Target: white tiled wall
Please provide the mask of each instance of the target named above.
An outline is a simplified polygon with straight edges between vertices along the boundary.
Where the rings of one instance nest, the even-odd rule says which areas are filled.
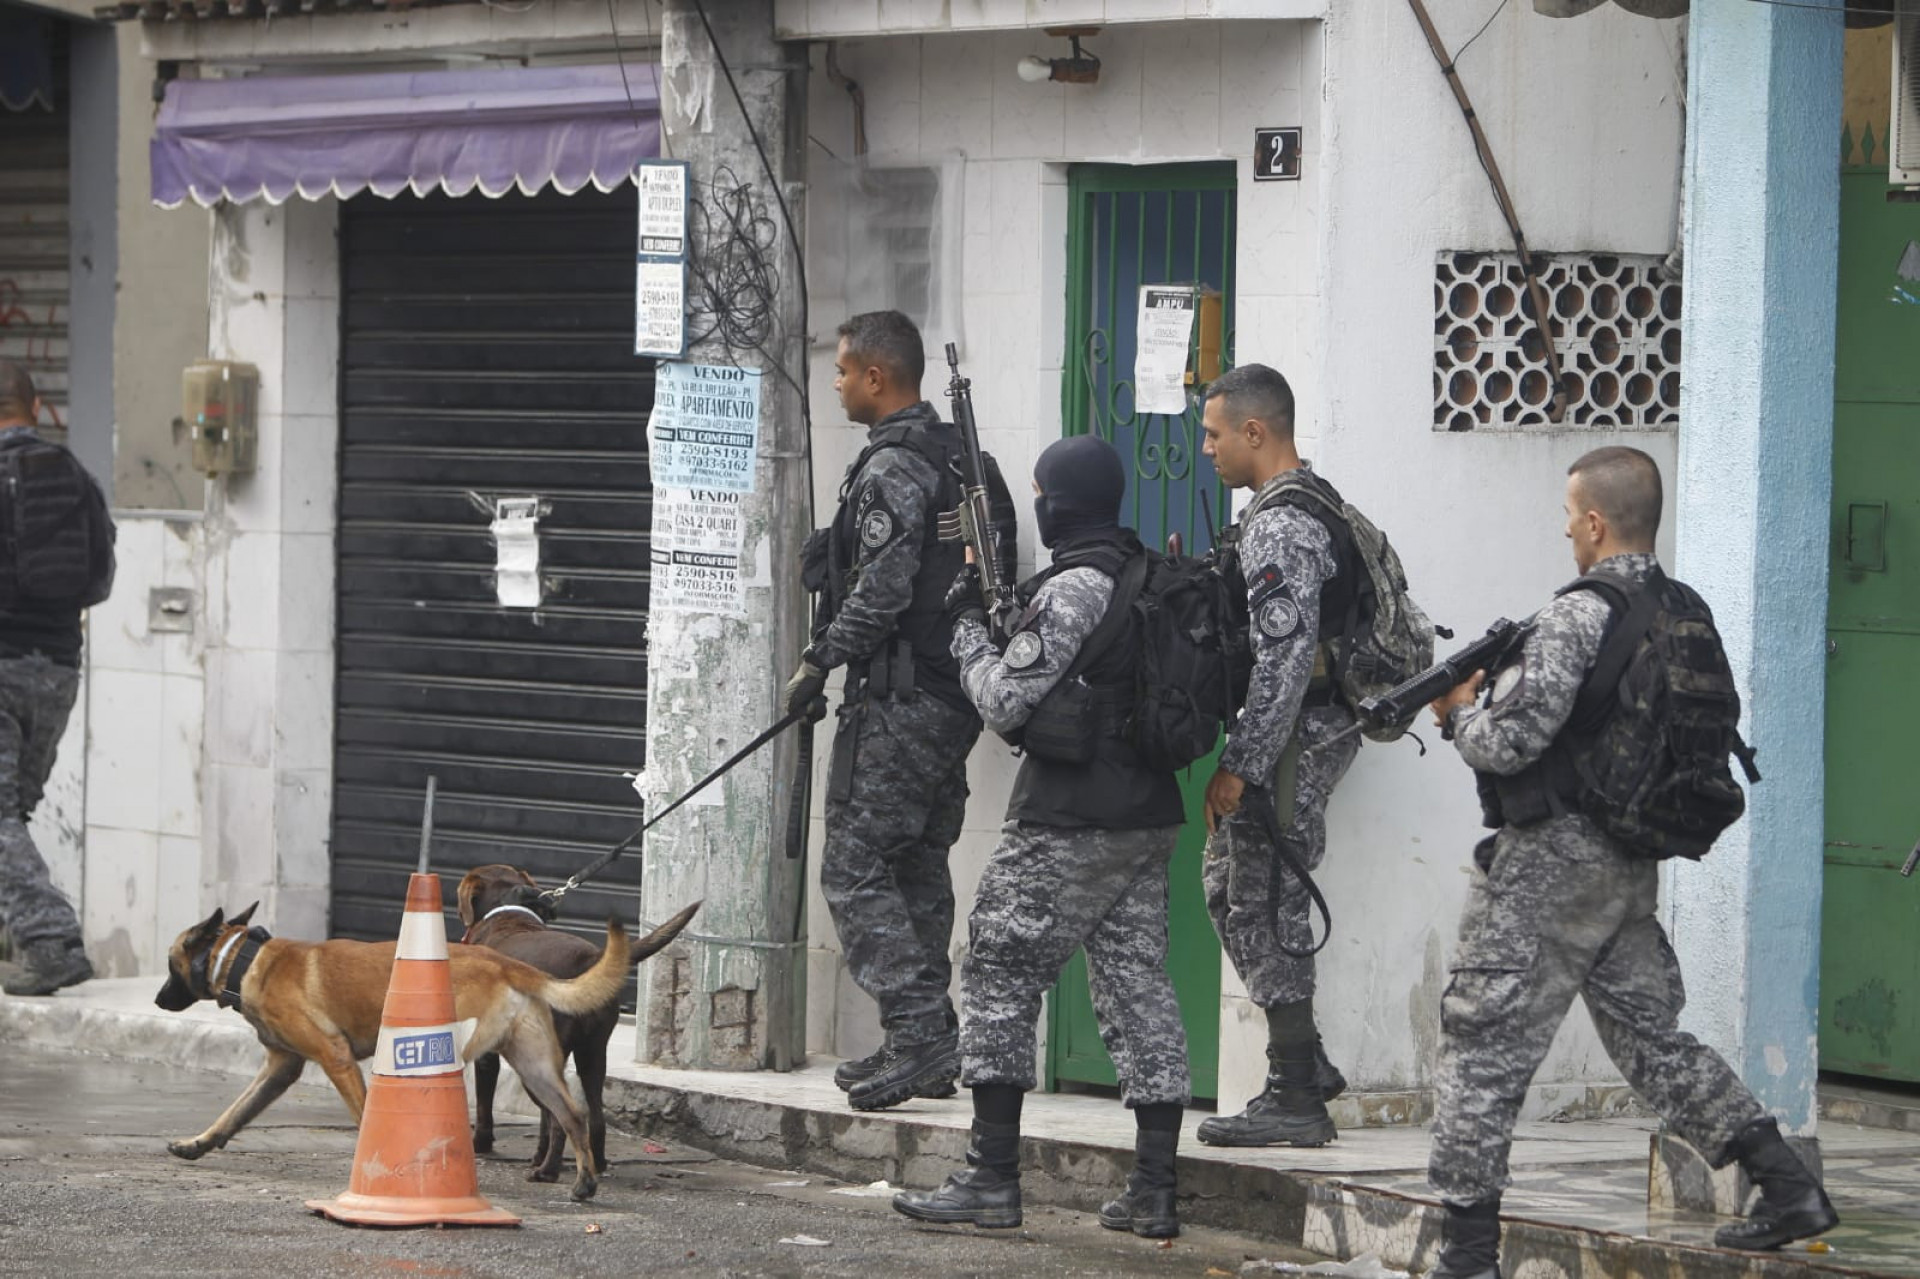
[[[254,473],[208,484],[205,516],[120,512],[116,592],[89,616],[89,662],[84,695],[85,871],[75,866],[90,954],[104,975],[158,973],[173,936],[217,905],[233,912],[261,900],[260,922],[286,935],[326,936],[331,775],[337,284],[334,205],[226,207],[216,219],[209,349],[213,356],[253,362],[261,376],[258,465]],[[191,631],[155,631],[149,626],[150,592],[163,587],[191,592]]]
[[[927,332],[931,362],[923,390],[945,411],[941,342],[959,337],[985,447],[995,454],[1018,497],[1039,451],[1059,436],[1067,270],[1068,172],[1072,163],[1155,164],[1228,158],[1240,161],[1237,352],[1286,368],[1302,391],[1302,433],[1312,436],[1312,378],[1294,374],[1316,358],[1317,329],[1304,321],[1318,286],[1312,219],[1318,82],[1318,26],[1299,22],[1192,22],[1110,29],[1088,43],[1103,61],[1094,86],[1026,83],[1013,73],[1022,55],[1065,53],[1064,44],[1035,31],[988,31],[843,41],[838,62],[865,92],[870,159],[875,164],[941,164],[962,157],[962,257],[962,333]],[[830,917],[815,888],[809,918],[809,1047],[824,1052],[863,1054],[879,1040],[875,1008],[844,974]],[[1017,763],[996,739],[987,738],[971,757],[969,818],[951,863],[958,903],[953,955],[964,947],[966,914],[1000,826]],[[823,521],[831,510],[842,471],[858,452],[863,433],[848,426],[831,388],[833,331],[843,316],[817,305],[812,314],[816,505]],[[1308,181],[1254,184],[1250,172],[1255,124],[1305,126]],[[821,73],[810,82],[810,134],[839,157],[851,154],[851,116],[846,97]],[[1030,523],[1022,529],[1023,569],[1033,568],[1037,544]],[[1273,235],[1283,235],[1298,251],[1269,251]],[[816,815],[814,848],[824,834]]]
[[[192,632],[153,631],[149,625],[151,591],[173,587],[202,595],[197,561],[202,527],[198,516],[143,512],[117,512],[117,569],[114,595],[88,613],[89,663],[85,704],[87,788],[84,930],[96,970],[113,977],[161,971],[167,946],[179,930],[200,917],[204,668],[199,618]]]

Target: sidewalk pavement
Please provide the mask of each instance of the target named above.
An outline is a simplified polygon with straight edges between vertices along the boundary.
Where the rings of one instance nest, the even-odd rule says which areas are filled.
[[[1528,1279],[1637,1279],[1653,1275],[1706,1279],[1781,1279],[1833,1275],[1920,1277],[1920,1109],[1855,1091],[1825,1099],[1820,1130],[1828,1187],[1844,1219],[1819,1252],[1732,1254],[1710,1248],[1715,1217],[1648,1208],[1650,1120],[1625,1118],[1521,1125],[1513,1154],[1514,1185],[1505,1198],[1505,1272]],[[614,1035],[606,1100],[610,1123],[641,1134],[668,1137],[730,1158],[853,1181],[931,1187],[960,1164],[971,1114],[966,1094],[863,1115],[848,1109],[824,1059],[791,1074],[673,1071],[633,1064],[634,1029],[627,1024]],[[1192,1137],[1196,1114],[1189,1116],[1180,1165],[1183,1220],[1254,1233],[1345,1260],[1372,1251],[1390,1266],[1424,1270],[1436,1257],[1440,1210],[1424,1183],[1427,1131],[1413,1127],[1348,1129],[1336,1144],[1317,1150],[1225,1150],[1202,1146]],[[163,1013],[152,1002],[159,978],[93,981],[46,999],[0,998],[0,1041],[252,1076],[262,1052],[244,1019],[204,1003],[184,1013]],[[1088,1096],[1036,1093],[1026,1105],[1023,1189],[1030,1201],[1092,1212],[1121,1185],[1131,1162],[1133,1124],[1116,1101]],[[1883,1128],[1838,1122],[1839,1115],[1874,1118]]]

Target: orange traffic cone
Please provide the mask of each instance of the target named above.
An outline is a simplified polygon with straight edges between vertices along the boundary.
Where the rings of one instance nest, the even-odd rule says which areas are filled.
[[[453,999],[439,877],[415,873],[410,880],[406,905],[347,1192],[334,1199],[308,1201],[306,1206],[332,1219],[352,1224],[396,1226],[442,1224],[519,1225],[519,1219],[479,1196],[462,1061],[457,1048]]]

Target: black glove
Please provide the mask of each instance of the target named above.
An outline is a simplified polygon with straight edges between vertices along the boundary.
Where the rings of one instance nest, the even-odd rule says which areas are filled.
[[[816,723],[825,713],[824,691],[828,673],[804,655],[799,665],[785,686],[784,703],[787,713],[791,714],[810,709],[810,719]]]
[[[979,568],[976,564],[969,563],[964,565],[945,597],[945,608],[950,621],[956,625],[965,618],[971,617],[984,624],[986,619]]]

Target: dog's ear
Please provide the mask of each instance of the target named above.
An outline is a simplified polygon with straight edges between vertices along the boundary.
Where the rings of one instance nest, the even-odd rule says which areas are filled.
[[[223,909],[216,907],[210,916],[193,927],[189,932],[188,941],[190,945],[204,943],[212,938],[224,924],[225,920]]]
[[[524,884],[530,887],[538,887],[537,881],[528,873],[522,869],[515,868],[515,872]]]
[[[256,901],[229,921],[232,926],[247,926],[261,902]]]

